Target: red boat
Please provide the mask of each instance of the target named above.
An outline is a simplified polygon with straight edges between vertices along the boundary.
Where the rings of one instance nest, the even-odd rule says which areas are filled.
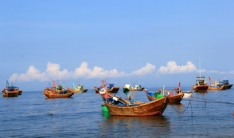
[[[198,76],[196,80],[196,84],[194,85],[193,85],[192,89],[196,92],[203,92],[201,93],[207,92],[209,86],[208,85],[205,80],[205,77],[203,76]]]

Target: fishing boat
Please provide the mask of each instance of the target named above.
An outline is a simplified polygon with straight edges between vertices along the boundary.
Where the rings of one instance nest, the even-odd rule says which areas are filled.
[[[210,86],[209,85],[208,90],[214,91],[225,90],[226,89],[224,85],[220,86]]]
[[[68,91],[75,93],[84,93],[88,91],[88,89],[76,89],[68,88],[67,87]]]
[[[96,93],[100,93],[99,92],[102,88],[106,88],[104,89],[109,93],[117,93],[119,91],[119,87],[117,86],[113,86],[116,84],[112,83],[108,83],[104,80],[101,79],[100,82],[101,82],[101,86],[97,87],[98,86],[94,86],[94,89]]]
[[[168,98],[166,97],[162,97],[162,98],[152,101],[144,103],[134,104],[130,104],[126,103],[122,105],[117,105],[109,102],[105,102],[103,106],[106,106],[110,115],[117,116],[149,116],[162,115],[167,106],[168,102]],[[117,98],[117,101],[121,99],[122,98]],[[122,99],[121,101],[123,101]]]
[[[195,92],[203,92],[201,93],[207,92],[209,86],[207,84],[204,76],[197,76],[196,78],[196,82],[193,86],[192,88],[194,91]]]
[[[142,86],[138,84],[134,85],[128,84],[126,84],[123,86],[123,91],[126,91],[124,89],[128,89],[130,91],[143,91],[144,90],[144,86],[143,88]]]
[[[169,99],[168,103],[171,104],[179,104],[183,98],[184,97],[184,93],[180,91],[181,92],[177,92],[179,93],[175,95],[171,94],[174,92],[170,92],[167,96],[164,97],[168,97],[168,101]],[[157,92],[153,95],[149,95],[151,94],[146,93],[147,97],[150,101],[153,101],[158,99],[157,96],[157,95],[161,93],[159,92]]]
[[[2,91],[2,96],[5,97],[17,97],[17,96],[22,94],[22,90],[19,90],[19,87],[16,87],[15,84],[14,86],[12,82],[11,86],[7,80],[6,82],[6,86]]]
[[[45,88],[43,92],[46,97],[51,98],[70,98],[74,93],[75,92],[71,92],[67,90],[61,89],[46,88]]]
[[[52,84],[52,88],[49,83],[49,87],[45,88],[43,91],[43,93],[46,97],[51,98],[69,98],[75,93],[68,90],[69,89],[64,89],[63,85],[59,84],[57,84],[53,79]]]
[[[163,90],[161,91],[162,90],[158,90],[158,91],[153,93],[149,92],[148,91],[147,89],[143,90],[146,92],[147,98],[151,101],[156,100],[161,97],[164,96],[164,97],[168,97],[169,103],[170,104],[179,104],[183,98],[184,97],[184,93],[181,90],[180,85],[180,81],[179,83],[178,86],[179,84],[178,88],[173,89],[173,91],[168,90],[164,90],[164,86],[163,85]]]
[[[7,91],[3,90],[2,92],[2,96],[5,97],[17,97],[18,95],[18,91]]]
[[[80,85],[75,85],[73,82],[73,87],[75,88],[71,89],[73,88],[68,88],[68,92],[69,91],[76,93],[84,93],[88,91],[88,89],[85,89],[84,86],[79,84]]]
[[[119,89],[120,88],[115,86],[113,87],[112,87],[108,89],[107,90],[108,93],[117,93]],[[99,87],[95,87],[94,85],[95,92],[98,93],[100,93],[98,92],[102,89]]]
[[[226,89],[231,89],[231,88],[233,84],[231,84],[230,85],[229,80],[223,80],[219,82],[224,85],[225,85]]]
[[[168,96],[169,102],[171,104],[179,104],[183,98],[184,97],[184,93],[180,91],[180,92],[177,93],[179,94]]]
[[[210,84],[208,88],[208,90],[223,90],[227,89],[228,86],[223,84],[218,80],[217,80],[213,82],[212,81],[210,77],[209,78]]]
[[[200,75],[198,76],[196,76],[196,83],[192,86],[192,90],[195,92],[198,92],[203,93],[207,92],[209,86],[208,85],[206,82],[206,80],[205,76],[201,76],[200,63],[200,55],[199,57],[199,67]]]

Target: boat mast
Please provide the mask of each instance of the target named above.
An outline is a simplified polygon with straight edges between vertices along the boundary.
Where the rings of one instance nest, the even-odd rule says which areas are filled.
[[[201,78],[201,70],[200,65],[201,67],[200,62],[200,55],[199,58],[199,66],[200,76]]]
[[[179,84],[179,93],[181,90],[180,85],[180,81]]]
[[[163,85],[163,89],[161,93],[163,96],[164,94],[164,89],[165,85]]]

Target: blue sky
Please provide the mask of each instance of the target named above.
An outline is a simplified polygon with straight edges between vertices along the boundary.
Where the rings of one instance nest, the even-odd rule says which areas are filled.
[[[136,0],[73,0],[69,1],[59,0],[37,0],[33,1],[29,0],[6,0],[0,2],[0,39],[1,53],[0,64],[1,62],[0,84],[4,89],[6,80],[13,82],[23,90],[43,90],[53,80],[59,80],[67,87],[72,87],[72,83],[82,83],[86,88],[91,88],[100,84],[99,79],[102,78],[121,86],[128,82],[140,83],[146,87],[159,87],[163,85],[172,87],[177,86],[178,82],[181,82],[182,87],[191,87],[195,82],[196,75],[202,70],[202,75],[207,77],[210,76],[213,81],[219,79],[229,79],[232,84],[234,81],[234,71],[232,63],[234,46],[234,7],[234,1],[230,0],[226,0],[222,1],[218,0],[192,0],[188,1],[182,0],[172,0],[168,1],[160,0],[148,0],[144,1]]]

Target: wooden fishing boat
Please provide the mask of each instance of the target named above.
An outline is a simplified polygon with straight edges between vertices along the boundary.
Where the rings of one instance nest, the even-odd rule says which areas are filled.
[[[88,91],[88,89],[76,89],[68,88],[67,87],[68,91],[75,93],[84,93]]]
[[[109,88],[111,89],[106,89],[106,92],[111,93],[117,93],[119,89],[119,87],[115,86],[113,87]],[[95,87],[94,85],[94,89],[96,93],[100,93],[98,92],[102,89],[99,87]]]
[[[234,85],[232,84],[230,84],[229,81],[230,80],[223,80],[219,82],[224,85],[226,88],[227,89],[232,89],[230,88]]]
[[[96,93],[100,93],[98,92],[103,88],[107,91],[105,92],[112,93],[117,93],[119,89],[119,87],[117,86],[113,86],[116,84],[112,83],[108,83],[104,80],[100,79],[102,80],[100,80],[101,86],[98,87],[94,86],[94,89]]]
[[[180,82],[179,81],[178,87],[174,89],[173,90],[173,91],[168,90],[164,90],[164,86],[162,91],[160,90],[156,92],[148,92],[148,90],[147,89],[143,90],[146,92],[147,98],[151,101],[156,100],[161,97],[164,96],[164,97],[168,97],[169,103],[170,104],[179,104],[183,98],[184,97],[184,93],[181,90],[180,86]]]
[[[180,92],[176,95],[170,96],[168,97],[170,105],[171,104],[179,104],[183,98],[184,97],[184,93],[182,92]]]
[[[69,89],[64,89],[64,86],[60,84],[57,84],[53,79],[52,83],[52,87],[48,87],[43,90],[43,93],[46,97],[51,98],[69,98],[75,93],[67,90]]]
[[[128,105],[129,104],[121,105],[117,105],[107,102],[106,101],[104,105],[107,107],[109,113],[114,116],[147,116],[162,115],[167,106],[168,102],[168,98],[167,97],[163,97],[163,98],[152,101],[145,103],[136,104]]]
[[[183,98],[184,94],[183,92],[180,92],[176,95],[171,96],[169,95],[167,96],[169,101],[168,100],[169,104],[176,104],[180,103]],[[146,94],[148,99],[151,101],[157,100],[158,99],[154,96],[152,96],[148,94]]]
[[[140,86],[142,85],[137,84],[133,86],[134,85],[129,84],[125,84],[123,87],[123,91],[125,91],[125,89],[128,89],[130,91],[143,91],[144,89],[144,87]]]
[[[208,88],[208,90],[223,90],[227,89],[227,86],[223,84],[218,80],[217,80],[213,82],[212,81],[210,77],[209,76],[209,80],[210,84]]]
[[[19,90],[19,87],[17,87],[12,84],[10,85],[8,81],[6,81],[6,86],[2,91],[3,98],[4,97],[17,97],[17,96],[22,94],[22,90]]]
[[[192,90],[195,92],[206,93],[208,89],[209,86],[208,85],[206,82],[206,80],[205,76],[201,76],[201,71],[199,68],[200,72],[200,76],[196,76],[196,83],[192,86]],[[199,66],[200,64],[200,56],[199,58]]]
[[[67,90],[61,89],[63,90],[58,90],[50,88],[45,88],[43,92],[46,97],[51,98],[70,98],[74,93],[75,92],[71,92]]]
[[[194,86],[193,84],[192,90],[193,88],[194,92],[203,92],[201,93],[207,92],[209,86],[207,84],[205,80],[205,77],[203,76],[197,76],[196,82]]]
[[[88,89],[85,89],[83,85],[79,84],[77,86],[74,82],[73,84],[73,90],[72,88],[68,88],[69,91],[76,93],[84,93],[88,91]]]

